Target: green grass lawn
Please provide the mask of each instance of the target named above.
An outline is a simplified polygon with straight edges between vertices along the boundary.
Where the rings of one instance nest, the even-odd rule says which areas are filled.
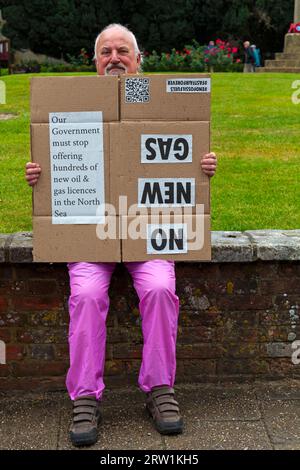
[[[271,228],[276,229],[289,229],[300,228],[300,146],[300,105],[292,104],[291,97],[293,92],[292,83],[300,77],[296,74],[213,74],[212,99],[212,142],[211,149],[218,154],[219,164],[217,175],[213,178],[211,194],[212,204],[212,230],[238,230]],[[0,121],[0,162],[1,166],[0,189],[0,232],[5,233],[32,229],[31,214],[31,191],[24,179],[24,166],[26,161],[30,160],[29,116],[29,87],[31,74],[0,77],[6,83],[7,105],[0,105],[0,113],[17,113],[18,118],[7,121]]]

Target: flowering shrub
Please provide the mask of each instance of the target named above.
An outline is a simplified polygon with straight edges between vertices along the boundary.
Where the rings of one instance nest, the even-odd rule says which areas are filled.
[[[147,52],[144,53],[143,67],[143,71],[148,72],[176,71],[187,72],[220,71],[241,71],[242,67],[241,60],[237,58],[238,48],[233,46],[229,43],[218,39],[215,46],[200,46],[195,39],[191,45],[186,45],[182,52],[174,49],[169,53],[163,53],[160,55],[154,50],[151,55]]]
[[[185,72],[196,71],[200,72],[205,70],[204,55],[203,53],[204,47],[199,46],[195,41],[193,45],[186,45],[182,52],[174,49],[169,53],[163,53],[159,56],[155,50],[150,54],[146,52],[144,54],[143,67],[143,71],[147,72],[150,71],[178,71]]]
[[[208,68],[213,68],[214,71],[225,71],[230,70],[232,64],[241,62],[236,56],[238,52],[238,48],[233,46],[228,42],[223,41],[220,39],[216,39],[216,45],[211,46],[207,46],[204,50],[204,61]]]
[[[68,62],[74,66],[86,66],[90,65],[90,57],[85,48],[81,48],[80,52],[77,57],[72,56],[68,54],[67,55]]]

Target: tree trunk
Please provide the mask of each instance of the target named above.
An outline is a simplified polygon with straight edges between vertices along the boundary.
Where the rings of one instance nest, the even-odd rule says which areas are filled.
[[[296,23],[300,22],[300,0],[295,0],[294,15],[294,23]]]

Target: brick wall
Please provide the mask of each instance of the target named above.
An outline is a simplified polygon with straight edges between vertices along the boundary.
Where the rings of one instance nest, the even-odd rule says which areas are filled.
[[[299,309],[300,305],[300,231],[287,232],[279,231],[258,231],[254,232],[213,232],[213,263],[177,263],[177,291],[181,304],[177,351],[177,382],[186,382],[227,380],[272,379],[286,377],[300,377],[300,366],[292,363],[293,342],[300,339]],[[65,388],[65,376],[68,366],[68,309],[67,305],[69,290],[67,267],[63,264],[36,264],[31,261],[32,240],[30,233],[0,235],[0,338],[6,345],[6,364],[0,364],[0,390],[17,389],[35,389],[48,390]],[[114,274],[110,290],[111,306],[107,324],[108,332],[105,378],[106,385],[122,385],[136,382],[141,360],[142,340],[137,297],[126,269],[120,264]]]

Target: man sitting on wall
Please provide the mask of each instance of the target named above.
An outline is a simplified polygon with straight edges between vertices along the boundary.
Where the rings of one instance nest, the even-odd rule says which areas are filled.
[[[70,325],[69,332],[70,366],[67,376],[66,385],[73,404],[74,417],[70,432],[72,443],[77,446],[94,444],[97,439],[97,427],[100,417],[99,406],[105,386],[103,381],[105,357],[106,329],[106,319],[109,307],[108,290],[115,263],[96,263],[74,262],[68,264],[71,292],[69,300]],[[132,277],[140,302],[139,306],[142,319],[142,328],[144,343],[141,367],[138,382],[140,387],[146,394],[146,407],[153,419],[156,429],[163,434],[182,433],[183,423],[173,389],[176,369],[176,343],[179,307],[179,300],[175,292],[175,273],[173,261],[155,259],[144,262],[129,262],[125,264]],[[141,56],[135,36],[124,26],[113,24],[105,28],[96,39],[95,48],[96,67],[99,75],[118,75],[126,73],[137,74],[141,64]],[[207,176],[215,175],[217,161],[214,152],[202,156],[201,169]],[[39,164],[28,162],[26,166],[26,180],[31,187],[38,182],[41,171]]]

